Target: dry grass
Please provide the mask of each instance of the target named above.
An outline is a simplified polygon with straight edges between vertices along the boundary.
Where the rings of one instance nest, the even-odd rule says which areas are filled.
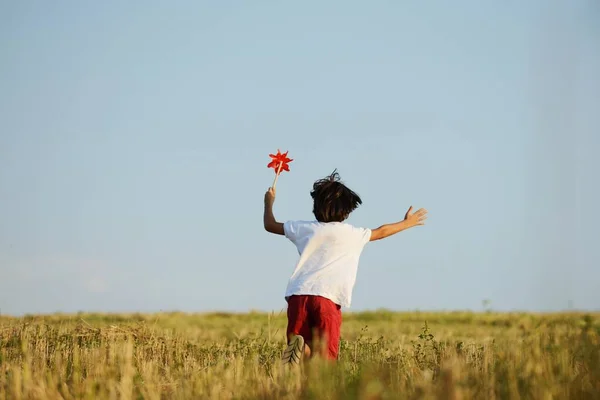
[[[340,362],[331,364],[315,360],[300,370],[281,367],[279,359],[284,344],[285,316],[269,314],[226,314],[194,315],[175,313],[147,315],[106,315],[94,314],[35,316],[20,318],[0,317],[0,399],[355,399],[434,399],[585,399],[600,398],[600,316],[596,314],[550,314],[395,313],[382,312],[345,314]]]

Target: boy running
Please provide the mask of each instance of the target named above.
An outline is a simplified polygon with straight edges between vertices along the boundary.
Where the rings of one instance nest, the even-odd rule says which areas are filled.
[[[313,200],[313,213],[316,219],[312,221],[297,221],[277,222],[273,213],[273,204],[275,200],[275,189],[269,188],[265,195],[264,228],[270,233],[283,235],[296,245],[300,257],[288,284],[285,297],[288,304],[287,313],[288,320],[287,331],[288,345],[283,355],[284,363],[299,363],[303,356],[310,356],[316,341],[322,345],[317,351],[323,357],[334,360],[338,358],[341,322],[341,307],[349,307],[357,273],[359,258],[365,245],[369,242],[385,238],[412,227],[424,224],[427,212],[424,208],[411,214],[412,205],[406,213],[403,221],[387,224],[374,229],[356,227],[344,222],[349,216],[362,202],[359,196],[340,182],[340,176],[335,170],[331,175],[314,183],[311,193]]]

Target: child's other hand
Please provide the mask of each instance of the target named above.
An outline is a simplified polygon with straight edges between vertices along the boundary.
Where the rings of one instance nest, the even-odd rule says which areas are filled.
[[[427,217],[427,210],[422,208],[412,214],[411,213],[413,207],[411,205],[410,207],[407,212],[406,211],[404,222],[410,227],[418,226],[420,225],[424,225],[424,222]]]
[[[264,200],[266,205],[271,205],[274,203],[276,195],[276,192],[274,188],[270,187],[265,194],[265,196]]]

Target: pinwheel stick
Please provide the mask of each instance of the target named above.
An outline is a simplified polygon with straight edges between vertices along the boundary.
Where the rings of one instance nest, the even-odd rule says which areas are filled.
[[[281,171],[282,165],[283,167],[283,162],[280,162],[275,178],[273,183],[272,188],[274,189],[276,188],[276,184]]]

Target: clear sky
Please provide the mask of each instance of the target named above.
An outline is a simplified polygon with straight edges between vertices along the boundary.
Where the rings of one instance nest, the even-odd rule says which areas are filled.
[[[366,246],[361,261],[351,309],[481,310],[486,298],[496,310],[600,309],[599,161],[600,135],[600,7],[597,1],[340,1],[324,2],[142,1],[36,1],[0,1],[0,312],[7,314],[89,311],[243,311],[253,309],[280,312],[285,306],[283,295],[298,253],[288,240],[264,232],[262,225],[263,197],[275,174],[266,168],[269,152],[290,150],[292,170],[279,178],[275,214],[279,220],[312,218],[309,192],[313,181],[338,168],[343,180],[365,201],[348,222],[372,228],[402,219],[409,205],[430,210],[427,225]]]

